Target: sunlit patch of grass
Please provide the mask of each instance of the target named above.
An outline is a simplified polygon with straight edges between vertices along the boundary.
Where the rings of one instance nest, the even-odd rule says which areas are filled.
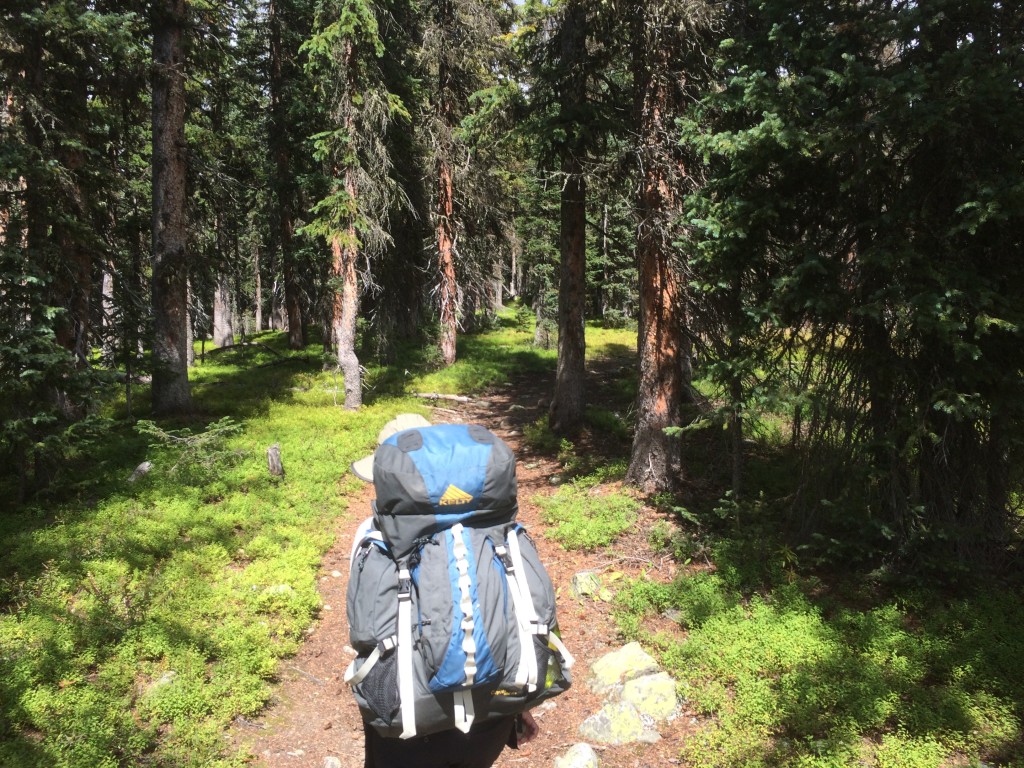
[[[1018,736],[1024,679],[1007,665],[1009,656],[1024,652],[1024,638],[1003,632],[1024,619],[1024,610],[1010,595],[981,597],[948,605],[922,605],[922,613],[913,615],[908,607],[884,602],[858,611],[829,603],[827,613],[809,597],[799,583],[776,587],[767,593],[744,596],[715,573],[700,573],[664,586],[637,579],[617,597],[617,613],[622,630],[655,646],[665,666],[679,679],[681,693],[706,719],[699,733],[689,740],[682,756],[694,765],[723,767],[793,765],[822,767],[854,764],[938,768],[958,754],[985,760],[994,755],[1015,765],[1023,758]],[[686,641],[646,636],[644,616],[669,612],[688,630]]]
[[[239,765],[226,748],[222,733],[235,716],[258,713],[269,698],[280,657],[294,652],[321,606],[315,576],[336,524],[348,517],[364,517],[370,510],[348,510],[346,496],[361,485],[348,470],[350,463],[373,449],[380,426],[401,411],[426,413],[421,400],[380,398],[355,414],[336,406],[331,373],[323,371],[317,350],[276,354],[260,347],[213,354],[195,370],[195,416],[161,423],[162,428],[198,434],[225,415],[239,428],[207,451],[201,446],[186,460],[203,471],[185,470],[172,439],[150,449],[157,440],[113,422],[107,443],[96,447],[100,470],[78,497],[0,517],[0,763],[7,768],[144,765]],[[283,479],[268,473],[266,450],[277,443],[285,472]],[[153,461],[153,470],[131,483],[128,475],[144,458]]]
[[[611,543],[634,524],[640,503],[622,490],[581,479],[563,486],[553,495],[536,497],[535,501],[542,510],[542,518],[551,527],[547,534],[567,549],[593,550]]]
[[[605,328],[596,323],[592,322],[587,324],[586,331],[586,353],[588,359],[621,358],[625,360],[630,360],[635,356],[637,336],[635,329],[617,328]]]

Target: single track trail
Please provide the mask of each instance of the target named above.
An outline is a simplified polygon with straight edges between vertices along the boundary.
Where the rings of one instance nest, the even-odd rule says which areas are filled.
[[[522,442],[522,429],[544,413],[548,381],[528,381],[461,404],[439,399],[430,418],[433,423],[478,423],[494,431],[508,443],[518,457],[519,518],[534,539],[557,590],[561,634],[577,661],[571,690],[533,711],[542,732],[534,741],[519,750],[506,749],[496,763],[497,768],[513,766],[552,766],[555,759],[581,740],[578,725],[601,708],[603,700],[586,685],[592,662],[623,645],[607,602],[574,599],[569,588],[574,573],[590,570],[622,573],[625,577],[672,578],[675,564],[655,558],[647,551],[647,533],[658,514],[645,506],[634,530],[610,548],[588,553],[566,551],[548,537],[535,498],[558,490],[552,480],[563,470],[553,457],[534,454]],[[363,768],[363,739],[360,715],[342,673],[352,658],[345,612],[348,560],[353,533],[360,520],[369,515],[374,488],[367,485],[338,524],[333,545],[322,561],[318,582],[324,607],[298,654],[281,662],[279,683],[270,706],[258,720],[239,719],[230,733],[234,743],[254,755],[250,765],[271,768]],[[661,729],[662,739],[656,743],[601,747],[594,744],[602,768],[658,768],[679,763],[681,741],[696,723],[691,713],[685,712]]]

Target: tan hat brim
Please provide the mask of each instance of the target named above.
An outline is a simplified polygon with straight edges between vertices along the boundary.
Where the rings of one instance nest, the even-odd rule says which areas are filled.
[[[351,468],[352,472],[360,479],[366,482],[373,482],[373,466],[374,456],[372,454],[352,463]]]
[[[400,414],[382,427],[378,435],[378,446],[391,436],[407,429],[431,426],[430,421],[418,414]],[[352,463],[351,470],[357,477],[366,482],[373,482],[373,461],[374,457],[372,454]]]

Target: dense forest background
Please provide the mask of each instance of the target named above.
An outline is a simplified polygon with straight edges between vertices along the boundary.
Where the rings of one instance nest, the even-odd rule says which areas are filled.
[[[636,326],[639,352],[629,482],[648,493],[675,492],[690,480],[685,447],[703,427],[724,429],[730,448],[732,503],[755,498],[779,511],[780,526],[840,558],[877,558],[906,569],[1006,568],[1017,562],[1020,525],[1024,369],[1024,11],[1016,3],[938,0],[835,3],[571,0],[508,2],[493,0],[9,0],[0,14],[0,460],[5,498],[26,501],[54,486],[76,446],[101,426],[96,406],[113,391],[124,393],[129,417],[186,415],[192,407],[188,371],[193,355],[248,339],[265,328],[285,330],[295,350],[320,337],[326,359],[343,373],[345,408],[359,408],[366,361],[394,361],[404,342],[427,347],[437,367],[455,362],[459,336],[489,325],[504,302],[514,298],[533,313],[538,345],[557,344],[558,364],[549,422],[557,434],[576,435],[587,417],[584,322]],[[751,435],[775,428],[786,448],[786,485],[777,492],[750,478]]]

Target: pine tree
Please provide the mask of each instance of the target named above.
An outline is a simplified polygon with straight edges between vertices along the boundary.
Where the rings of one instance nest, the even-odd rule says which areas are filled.
[[[498,0],[428,0],[422,4],[423,31],[420,64],[428,85],[427,103],[423,107],[421,120],[433,189],[428,191],[432,221],[434,226],[437,283],[435,293],[440,329],[439,348],[442,359],[447,366],[455,362],[463,282],[459,276],[476,266],[468,240],[474,239],[474,207],[477,213],[486,206],[478,205],[480,188],[468,183],[465,170],[470,167],[478,175],[482,169],[469,161],[470,152],[459,126],[471,111],[470,96],[491,84],[502,24]]]
[[[187,20],[185,0],[161,0],[152,7],[153,36],[153,214],[152,293],[154,324],[153,357],[153,410],[158,413],[178,413],[191,409],[191,397],[188,379],[186,342],[188,318],[187,289],[189,261],[186,240],[185,70],[184,39]]]
[[[681,3],[674,0],[645,0],[635,4],[630,25],[635,148],[639,191],[637,205],[637,255],[639,266],[639,374],[635,436],[627,480],[648,493],[677,489],[683,478],[680,441],[665,430],[681,426],[683,404],[688,400],[692,373],[687,264],[676,244],[684,234],[678,231],[682,195],[693,186],[692,171],[682,153],[674,122],[707,79],[700,76],[704,37],[711,18],[710,6],[699,3]]]
[[[388,125],[394,117],[409,117],[402,102],[387,90],[377,60],[386,53],[378,31],[379,6],[366,0],[343,0],[339,2],[325,2],[318,10],[315,34],[304,47],[310,58],[309,68],[318,74],[319,90],[327,102],[327,109],[335,128],[316,135],[318,156],[331,166],[335,180],[334,189],[315,207],[319,218],[306,231],[329,241],[332,254],[333,332],[338,364],[344,376],[345,408],[356,409],[362,404],[361,371],[356,349],[356,324],[359,308],[358,264],[361,256],[368,265],[391,242],[386,219],[399,193],[390,175],[392,164],[386,139]],[[372,278],[368,269],[363,280]]]
[[[1019,11],[1000,3],[960,4],[939,0],[921,4],[867,3],[814,8],[792,3],[739,7],[738,34],[721,48],[726,86],[704,102],[707,130],[695,135],[711,162],[709,186],[694,199],[693,216],[709,235],[701,251],[702,290],[736,329],[721,372],[723,381],[741,375],[743,401],[788,398],[795,413],[794,443],[805,459],[793,507],[796,522],[807,529],[855,525],[849,516],[833,521],[821,515],[820,498],[846,502],[836,508],[868,511],[857,521],[858,553],[876,547],[891,554],[978,563],[1003,550],[1007,537],[1014,456],[1020,456],[1020,345],[1011,342],[1021,325],[1019,264],[1005,256],[1018,250],[1024,225],[1016,200],[1022,157],[1013,127],[1022,117]]]

